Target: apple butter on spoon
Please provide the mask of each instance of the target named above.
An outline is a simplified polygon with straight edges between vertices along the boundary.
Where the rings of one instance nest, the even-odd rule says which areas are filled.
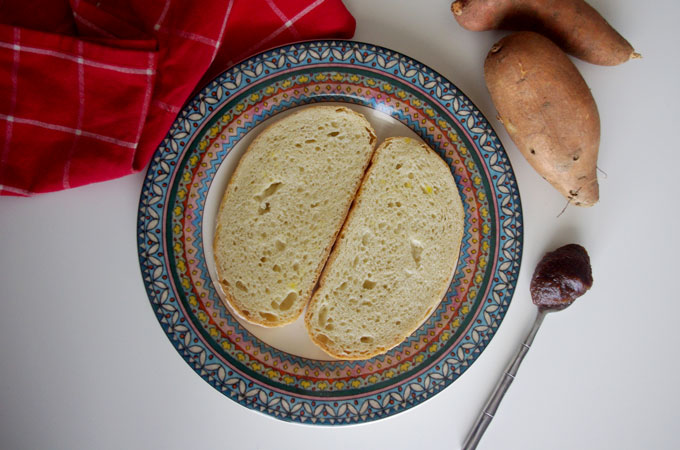
[[[546,254],[538,263],[533,274],[530,286],[530,291],[533,303],[538,307],[538,312],[532,328],[513,359],[509,364],[484,407],[480,415],[463,444],[463,450],[472,450],[476,448],[483,434],[493,418],[500,403],[507,390],[514,379],[522,361],[528,352],[537,332],[541,325],[547,313],[565,309],[592,287],[593,280],[589,257],[586,251],[582,246],[575,244],[568,244]]]
[[[584,294],[592,286],[593,280],[589,257],[585,249],[578,244],[568,244],[552,252],[546,254],[537,265],[530,284],[530,290],[533,303],[541,310],[548,311],[557,311],[565,308],[572,304],[576,299]]]

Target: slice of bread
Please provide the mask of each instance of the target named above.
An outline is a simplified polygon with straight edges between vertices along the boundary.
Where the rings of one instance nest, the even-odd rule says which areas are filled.
[[[306,108],[282,119],[266,129],[254,140],[241,159],[227,187],[218,213],[214,244],[214,252],[218,278],[228,302],[239,315],[249,322],[269,327],[281,326],[294,321],[300,316],[309,299],[373,154],[376,138],[375,132],[364,116],[345,107],[316,106]]]
[[[460,196],[449,166],[429,147],[410,138],[389,138],[377,149],[346,222],[331,254],[305,316],[305,323],[311,339],[331,356],[344,359],[366,359],[385,352],[400,343],[420,326],[441,301],[448,287],[456,266],[463,232],[464,212]]]

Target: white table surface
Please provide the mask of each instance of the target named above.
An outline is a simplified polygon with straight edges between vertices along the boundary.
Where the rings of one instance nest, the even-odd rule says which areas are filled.
[[[669,0],[643,5],[632,0],[592,0],[593,4],[645,57],[617,67],[599,67],[576,61],[598,104],[602,129],[599,166],[608,176],[600,176],[601,202],[590,210],[570,207],[559,217],[565,200],[531,169],[495,118],[496,114],[484,84],[482,65],[487,51],[504,32],[474,33],[461,29],[449,13],[449,0],[347,0],[347,5],[358,21],[355,39],[399,50],[439,71],[464,91],[490,120],[504,142],[518,179],[524,212],[525,237],[522,267],[514,299],[497,334],[473,366],[447,389],[415,408],[375,423],[337,428],[292,425],[246,409],[214,390],[185,363],[164,334],[151,309],[140,277],[135,234],[137,209],[143,174],[31,199],[0,198],[0,449],[148,449],[152,448],[309,449],[458,448],[502,369],[529,328],[535,312],[527,291],[532,270],[545,251],[572,241],[584,244],[591,256],[595,282],[592,290],[569,309],[549,317],[481,444],[481,449],[668,449],[680,447],[678,432],[680,308],[677,222],[680,110],[679,3]]]

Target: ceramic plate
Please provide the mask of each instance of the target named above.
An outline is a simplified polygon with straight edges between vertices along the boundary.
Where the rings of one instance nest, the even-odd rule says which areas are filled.
[[[513,171],[500,141],[481,113],[452,83],[419,62],[391,50],[352,41],[316,41],[282,47],[258,55],[231,68],[206,86],[182,111],[152,159],[141,194],[138,221],[138,243],[141,268],[150,302],[164,331],[183,358],[210,385],[238,403],[283,420],[326,425],[365,422],[389,416],[423,402],[456,380],[477,358],[496,331],[511,301],[520,267],[522,244],[522,218],[519,194]],[[456,272],[441,304],[415,333],[386,354],[364,361],[332,360],[314,346],[306,335],[302,320],[283,328],[267,329],[245,323],[224,306],[215,283],[212,240],[216,212],[227,181],[248,144],[265,126],[293,111],[318,103],[340,103],[365,114],[381,138],[405,134],[428,143],[450,166],[465,206],[465,230]]]

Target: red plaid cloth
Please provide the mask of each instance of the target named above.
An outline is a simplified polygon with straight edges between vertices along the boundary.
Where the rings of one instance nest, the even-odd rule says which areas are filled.
[[[289,42],[322,37],[347,38],[353,35],[355,22],[340,0],[112,0],[93,3],[83,0],[40,0],[0,1],[0,195],[27,195],[64,189],[123,176],[143,169],[179,111],[193,90],[234,63],[261,50]]]

